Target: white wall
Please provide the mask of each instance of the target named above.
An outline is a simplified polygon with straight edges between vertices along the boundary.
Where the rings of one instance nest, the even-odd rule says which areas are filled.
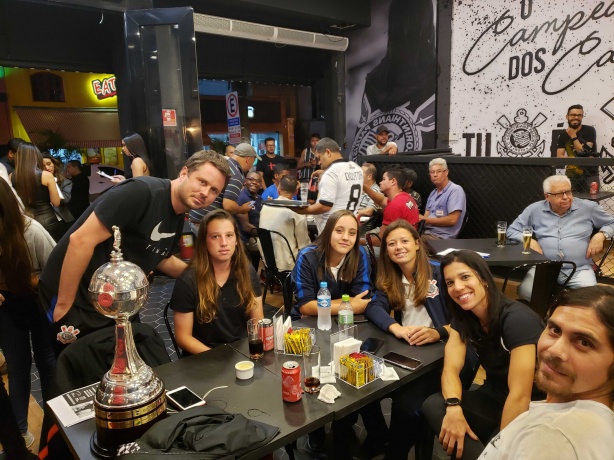
[[[486,155],[490,140],[490,156],[528,157],[550,157],[550,145],[558,136],[552,131],[567,128],[565,117],[569,105],[582,104],[585,112],[584,124],[594,126],[597,131],[597,144],[603,156],[613,156],[614,108],[614,1],[578,0],[453,0],[450,114],[450,133],[439,133],[444,140],[447,136],[453,152],[468,156]]]

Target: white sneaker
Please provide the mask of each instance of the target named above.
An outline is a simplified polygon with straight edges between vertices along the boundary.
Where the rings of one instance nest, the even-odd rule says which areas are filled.
[[[28,448],[34,443],[35,439],[34,435],[31,432],[27,431],[26,433],[22,434],[23,439],[24,437],[24,441],[27,449]]]

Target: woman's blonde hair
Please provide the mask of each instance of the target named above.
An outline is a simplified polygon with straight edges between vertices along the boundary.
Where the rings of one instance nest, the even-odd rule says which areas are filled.
[[[251,312],[255,307],[255,296],[252,286],[249,267],[250,263],[247,258],[236,221],[232,215],[224,210],[220,209],[208,213],[201,223],[196,241],[194,255],[188,268],[194,270],[197,287],[199,302],[196,309],[196,318],[199,323],[210,323],[215,319],[220,288],[217,283],[213,266],[209,256],[206,243],[208,227],[211,222],[218,220],[226,220],[232,223],[236,237],[237,244],[231,259],[231,275],[237,279],[237,290],[239,297],[240,305],[246,305],[246,313]]]
[[[394,262],[390,258],[387,251],[387,241],[391,232],[397,229],[404,229],[408,231],[418,247],[416,254],[416,263],[414,271],[414,280],[413,301],[416,306],[423,304],[426,299],[432,276],[432,270],[419,235],[415,228],[404,219],[399,219],[389,224],[383,234],[377,272],[376,283],[377,289],[386,293],[391,309],[397,311],[403,310],[406,298],[405,290],[402,280],[403,274],[399,266]]]

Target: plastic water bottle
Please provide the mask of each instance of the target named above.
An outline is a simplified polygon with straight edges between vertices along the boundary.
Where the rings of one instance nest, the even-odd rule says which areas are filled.
[[[317,294],[318,315],[318,319],[317,326],[319,330],[331,330],[331,296],[330,292],[327,287],[327,282],[320,282],[320,288]]]
[[[353,326],[354,324],[354,315],[352,306],[349,300],[351,298],[347,293],[342,296],[342,302],[339,307],[338,312],[338,321],[339,331],[343,331]]]

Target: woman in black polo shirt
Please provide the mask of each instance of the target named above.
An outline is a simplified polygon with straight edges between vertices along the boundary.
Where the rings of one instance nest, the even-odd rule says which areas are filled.
[[[259,280],[254,269],[248,260],[238,232],[236,221],[227,211],[217,210],[207,214],[202,223],[197,237],[194,256],[185,272],[177,279],[171,299],[170,307],[174,312],[175,333],[178,344],[185,353],[194,354],[206,351],[218,345],[235,341],[246,337],[246,326],[248,318],[263,319],[262,293]]]
[[[449,455],[456,451],[456,458],[471,459],[477,458],[491,438],[519,415],[527,410],[531,399],[536,361],[536,344],[544,327],[538,315],[525,305],[509,299],[499,291],[485,261],[476,252],[463,250],[450,253],[441,262],[441,269],[447,290],[447,300],[452,315],[451,328],[446,346],[442,379],[442,392],[428,398],[422,407],[422,412],[439,436],[439,440]],[[464,364],[467,349],[474,351],[486,374],[484,384],[474,391],[463,391],[460,374]]]

